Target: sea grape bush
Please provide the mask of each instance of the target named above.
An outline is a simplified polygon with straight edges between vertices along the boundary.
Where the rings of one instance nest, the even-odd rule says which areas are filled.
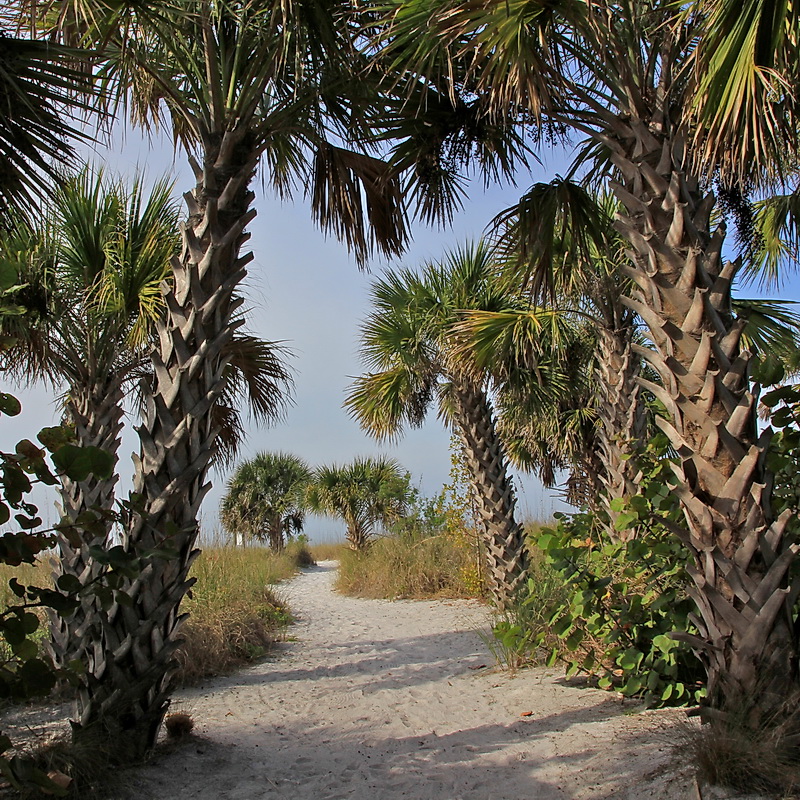
[[[640,698],[650,706],[695,704],[704,696],[701,665],[687,645],[671,637],[674,632],[693,631],[689,616],[693,605],[686,594],[687,578],[684,567],[689,559],[681,544],[666,528],[664,520],[679,521],[680,510],[671,489],[674,482],[666,439],[657,435],[637,457],[643,475],[639,494],[628,499],[614,499],[612,509],[618,513],[615,529],[632,537],[625,540],[611,539],[598,514],[586,512],[572,515],[557,515],[557,525],[541,529],[535,542],[562,587],[556,598],[543,596],[536,578],[529,581],[526,593],[520,600],[521,605],[544,605],[543,622],[535,632],[506,619],[496,626],[495,635],[506,649],[521,645],[532,651],[546,651],[549,665],[561,660],[567,663],[567,676],[582,672],[595,676],[601,688],[615,688],[627,696]]]
[[[74,481],[83,481],[91,474],[107,478],[113,468],[113,457],[99,448],[75,446],[72,431],[67,425],[43,428],[38,435],[39,445],[27,439],[19,441],[13,452],[0,452],[0,524],[13,526],[0,535],[0,562],[12,567],[35,562],[38,557],[57,545],[57,533],[76,544],[88,533],[106,529],[108,520],[119,521],[117,512],[89,509],[74,521],[63,520],[50,529],[43,528],[37,506],[27,499],[35,484],[56,485],[62,475]],[[0,657],[0,697],[19,701],[46,695],[60,682],[76,682],[84,667],[78,661],[58,670],[40,651],[38,640],[41,622],[37,610],[42,609],[66,617],[74,612],[84,595],[92,594],[103,607],[131,602],[124,589],[141,571],[143,558],[158,557],[160,553],[132,554],[119,545],[107,549],[96,547],[91,549],[92,555],[104,568],[99,579],[85,586],[73,575],[61,575],[55,587],[23,585],[14,577],[9,582],[9,588],[17,601],[0,611],[0,635],[6,644]],[[29,785],[38,786],[51,795],[65,794],[29,757],[8,754],[13,742],[0,733],[0,774],[16,789]],[[20,402],[12,395],[0,391],[0,417],[13,417],[21,412]]]

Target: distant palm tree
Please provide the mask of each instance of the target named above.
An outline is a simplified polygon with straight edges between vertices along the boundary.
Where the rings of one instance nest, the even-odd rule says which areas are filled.
[[[457,432],[461,440],[480,517],[493,598],[501,605],[509,604],[527,575],[527,557],[524,544],[524,531],[515,516],[515,498],[503,444],[497,434],[494,414],[487,390],[487,373],[474,369],[457,336],[458,323],[468,311],[477,309],[490,313],[519,309],[520,299],[509,294],[496,280],[497,266],[486,243],[482,242],[452,251],[441,264],[427,264],[419,275],[411,271],[389,272],[372,287],[372,311],[362,329],[362,359],[371,371],[355,380],[344,404],[366,431],[379,438],[390,439],[401,434],[405,425],[419,426],[435,399],[440,416]],[[525,372],[526,387],[535,394],[542,389],[529,380],[531,372]],[[546,314],[536,317],[541,324]]]
[[[302,459],[290,454],[262,452],[239,465],[229,481],[221,505],[220,521],[228,532],[238,538],[251,538],[267,542],[274,551],[281,551],[290,535],[302,532],[305,521],[306,502],[305,497],[307,485],[312,472]]]
[[[406,512],[409,496],[408,479],[399,463],[395,459],[379,458],[358,458],[349,464],[322,466],[316,469],[308,486],[307,497],[308,505],[313,511],[342,519],[346,526],[346,537],[352,549],[363,550],[367,548],[378,526],[388,526]]]

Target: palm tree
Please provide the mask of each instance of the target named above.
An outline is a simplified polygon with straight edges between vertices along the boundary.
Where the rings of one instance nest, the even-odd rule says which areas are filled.
[[[138,177],[130,190],[101,171],[83,170],[56,190],[46,221],[36,228],[20,218],[0,239],[0,264],[14,271],[23,285],[12,298],[29,310],[26,315],[3,317],[3,332],[16,342],[0,354],[5,371],[22,385],[40,378],[63,393],[63,420],[73,428],[78,446],[100,448],[111,455],[114,467],[108,479],[92,475],[77,483],[65,475],[61,479],[62,514],[70,521],[85,520],[85,530],[77,540],[73,532],[59,536],[55,578],[68,574],[85,586],[97,579],[104,568],[91,556],[92,548],[107,546],[111,532],[125,396],[137,393],[138,383],[149,375],[153,329],[163,310],[161,287],[178,246],[177,208],[170,198],[171,185],[162,179],[146,194]],[[220,456],[235,450],[241,425],[235,407],[245,393],[257,418],[269,421],[280,406],[275,399],[283,395],[288,378],[277,345],[238,333],[229,346],[231,353],[226,399],[218,408],[217,420],[226,446]],[[61,666],[86,657],[86,650],[99,638],[92,596],[85,596],[80,609],[67,620],[53,615],[51,652]]]
[[[626,247],[612,225],[617,204],[609,195],[598,196],[569,179],[557,178],[550,182],[534,184],[513,207],[501,212],[491,223],[497,234],[498,253],[512,279],[527,270],[529,285],[525,287],[534,297],[543,293],[541,283],[548,285],[553,304],[583,320],[591,351],[582,390],[575,384],[560,413],[573,409],[573,430],[583,432],[576,447],[579,461],[595,472],[585,489],[597,489],[588,505],[603,509],[611,522],[608,529],[613,539],[619,535],[614,526],[617,516],[610,501],[635,494],[637,473],[636,448],[647,438],[648,416],[638,381],[643,367],[637,315],[621,300],[631,286],[623,273]],[[512,356],[502,351],[502,343],[509,340],[496,320],[487,315],[468,316],[462,324],[479,350],[475,355],[488,367],[506,362]],[[593,412],[594,424],[584,418],[589,409]],[[517,324],[513,318],[507,319],[509,325]]]
[[[352,550],[363,551],[368,547],[378,525],[386,527],[406,513],[409,495],[408,478],[397,461],[383,457],[373,458],[356,458],[350,464],[322,466],[315,470],[307,488],[307,501],[310,508],[315,512],[341,518],[346,524],[346,537]]]
[[[287,195],[296,181],[308,187],[315,215],[323,227],[343,237],[361,259],[376,247],[391,255],[403,244],[406,234],[397,178],[364,148],[354,151],[378,116],[363,107],[375,96],[352,43],[357,33],[351,23],[352,6],[256,1],[171,0],[165,3],[112,7],[99,3],[96,17],[85,17],[72,27],[98,39],[117,39],[114,27],[124,33],[117,77],[129,90],[129,103],[137,119],[155,122],[165,112],[193,167],[197,183],[185,196],[188,215],[164,300],[167,313],[158,326],[158,347],[152,354],[154,378],[150,386],[133,489],[143,504],[126,534],[125,547],[133,553],[170,549],[175,557],[150,561],[145,578],[131,586],[132,604],[110,609],[102,623],[103,639],[80,693],[78,738],[96,726],[99,737],[112,742],[119,760],[136,760],[153,745],[169,701],[181,599],[191,586],[188,571],[196,555],[197,513],[209,487],[206,477],[218,445],[215,409],[226,387],[227,347],[239,323],[237,288],[253,255],[242,250],[249,237],[245,230],[255,216],[250,185],[261,164],[266,182]],[[66,4],[72,13],[80,4]]]
[[[767,87],[757,95],[768,111],[757,135],[729,138],[726,152],[749,155],[730,168],[715,146],[704,149],[696,143],[716,141],[713,126],[696,114],[698,52],[714,53],[704,8],[733,8],[733,3],[711,0],[686,10],[668,0],[569,2],[532,7],[523,0],[492,0],[479,4],[398,2],[386,32],[386,57],[405,51],[406,63],[421,76],[445,63],[466,60],[481,92],[492,98],[496,114],[578,130],[595,143],[582,156],[614,180],[610,183],[621,205],[615,224],[628,243],[629,261],[624,270],[634,285],[623,302],[645,322],[651,345],[643,355],[659,380],[637,379],[667,410],[657,422],[680,457],[675,469],[684,522],[673,529],[691,551],[692,595],[698,607],[700,636],[691,639],[709,673],[707,709],[747,708],[753,725],[780,718],[786,697],[798,688],[797,643],[791,607],[790,570],[796,551],[786,533],[790,515],[771,517],[765,457],[769,434],[759,432],[756,423],[757,393],[749,382],[750,353],[740,345],[744,323],[731,312],[731,288],[741,264],[721,257],[726,225],[713,222],[715,197],[701,167],[723,169],[728,188],[740,191],[745,180],[756,182],[782,162],[777,151],[796,138],[796,80],[779,89]],[[787,14],[778,21],[779,66],[795,76],[796,39]],[[726,108],[741,109],[745,124],[760,123],[738,94]],[[762,132],[771,126],[772,137],[765,146]]]
[[[299,457],[290,454],[262,452],[251,459],[240,464],[230,479],[220,507],[220,520],[228,532],[239,538],[248,537],[268,542],[273,551],[280,551],[291,534],[301,532],[305,522],[305,490],[311,475],[310,469]]]
[[[485,372],[473,370],[458,347],[456,328],[463,312],[469,309],[502,313],[514,307],[514,300],[495,280],[497,267],[485,242],[451,252],[442,264],[428,264],[419,276],[411,271],[389,272],[372,287],[373,312],[362,329],[362,358],[371,371],[356,380],[345,404],[366,431],[379,438],[388,439],[401,435],[404,425],[420,426],[435,397],[440,415],[460,435],[483,528],[483,538],[493,597],[502,607],[511,602],[527,576],[527,556],[524,545],[524,530],[515,517],[515,498],[503,444],[497,434],[493,409],[487,392]]]

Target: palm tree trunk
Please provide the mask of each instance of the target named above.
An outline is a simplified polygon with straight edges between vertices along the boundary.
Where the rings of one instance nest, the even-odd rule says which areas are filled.
[[[518,592],[527,579],[528,563],[523,527],[515,519],[516,500],[502,444],[496,432],[491,404],[482,390],[456,379],[452,383],[452,399],[455,411],[454,415],[463,447],[481,522],[491,593],[498,607],[505,608],[512,604]]]
[[[609,519],[608,532],[613,539],[631,539],[635,533],[632,529],[621,534],[614,526],[619,514],[610,507],[612,499],[628,497],[636,493],[637,462],[634,457],[636,448],[646,435],[646,416],[638,382],[640,358],[633,352],[632,326],[622,323],[614,327],[598,326],[598,360],[597,371],[598,385],[597,408],[599,422],[597,440],[602,469],[599,476],[605,490],[600,495],[600,502]]]
[[[244,276],[251,254],[239,257],[239,250],[249,237],[243,230],[256,214],[249,207],[254,197],[247,187],[254,173],[255,156],[243,143],[242,130],[227,131],[215,147],[207,140],[203,167],[193,163],[197,180],[195,190],[185,195],[190,217],[182,228],[182,253],[174,262],[172,284],[165,289],[166,315],[158,327],[159,347],[152,355],[154,374],[144,420],[139,429],[141,452],[136,462],[134,494],[141,497],[141,511],[133,515],[125,541],[129,551],[145,558],[146,567],[129,588],[130,604],[113,606],[103,619],[103,639],[79,694],[77,736],[99,736],[109,744],[114,758],[122,762],[137,760],[154,746],[172,691],[173,653],[179,644],[180,602],[194,581],[187,576],[197,554],[198,510],[210,486],[206,478],[217,435],[211,412],[224,387],[225,350],[233,335],[232,315],[241,302],[232,295]],[[147,556],[152,549],[169,552],[169,557]]]
[[[74,388],[65,406],[65,422],[74,427],[77,443],[81,446],[92,446],[100,448],[112,455],[116,466],[121,438],[123,411],[123,393],[118,380],[113,377],[106,382],[91,386]],[[77,578],[84,587],[96,581],[103,572],[103,567],[89,553],[91,547],[106,547],[112,527],[111,519],[99,517],[90,527],[83,528],[80,535],[58,535],[58,558],[53,560],[54,581],[66,574]],[[50,617],[50,653],[57,667],[65,667],[72,660],[85,660],[87,651],[99,637],[96,627],[96,598],[91,594],[82,598],[80,607],[68,618],[52,613]],[[115,505],[116,468],[108,479],[91,475],[80,483],[61,476],[62,515],[73,522],[86,511],[111,511]]]
[[[634,348],[658,373],[662,385],[639,381],[664,404],[668,416],[657,421],[680,456],[675,470],[686,523],[675,530],[694,554],[692,595],[700,611],[696,623],[701,635],[690,639],[708,669],[709,715],[724,708],[747,712],[754,727],[781,710],[798,685],[796,640],[791,610],[799,589],[788,573],[799,547],[784,536],[790,513],[773,520],[769,499],[770,476],[764,462],[770,433],[758,434],[755,415],[757,394],[749,382],[749,353],[740,349],[741,325],[730,312],[730,291],[739,263],[721,260],[725,226],[710,229],[710,215],[716,198],[687,172],[683,139],[633,117],[628,121],[618,118],[607,141],[623,178],[614,188],[627,213],[619,216],[618,226],[631,243],[629,274],[638,288],[625,303],[646,321],[654,349]]]

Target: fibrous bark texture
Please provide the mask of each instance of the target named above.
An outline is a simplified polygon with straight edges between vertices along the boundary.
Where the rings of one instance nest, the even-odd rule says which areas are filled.
[[[148,400],[144,421],[139,430],[141,453],[136,462],[134,490],[142,511],[132,515],[126,541],[127,550],[144,558],[144,569],[128,589],[129,603],[114,605],[102,618],[102,634],[79,697],[79,723],[75,735],[94,735],[99,728],[105,738],[114,742],[114,756],[122,762],[140,758],[153,746],[172,691],[173,654],[179,643],[180,601],[193,583],[187,574],[199,551],[195,548],[198,508],[211,485],[205,480],[217,436],[211,412],[224,387],[225,349],[235,332],[231,317],[242,301],[232,296],[252,255],[238,256],[248,236],[243,230],[256,214],[249,207],[253,195],[247,188],[254,171],[255,155],[243,146],[239,129],[226,132],[216,148],[209,145],[202,167],[194,164],[198,186],[185,196],[190,218],[182,228],[183,252],[174,262],[172,283],[164,288],[166,313],[158,327],[159,347],[152,355],[154,377],[152,386],[145,387]],[[162,555],[150,555],[151,550],[162,550]]]
[[[100,448],[113,456],[116,465],[122,428],[123,408],[123,393],[118,380],[111,376],[107,381],[84,388],[74,388],[65,405],[65,422],[74,427],[76,440],[80,446]],[[54,613],[50,615],[50,652],[56,666],[65,667],[73,660],[85,660],[87,651],[99,637],[97,626],[96,599],[90,592],[80,599],[80,606],[69,618]],[[61,533],[58,540],[58,559],[54,559],[54,580],[64,575],[75,576],[84,588],[97,581],[104,568],[89,553],[91,547],[105,548],[112,528],[111,520],[99,518],[96,523],[68,538]],[[62,515],[73,522],[86,510],[112,511],[115,500],[115,487],[118,477],[114,469],[109,479],[90,475],[85,481],[77,482],[63,476],[61,482]]]
[[[492,596],[498,606],[504,608],[510,605],[527,579],[528,563],[523,526],[515,520],[516,499],[502,444],[496,432],[491,404],[483,391],[456,379],[452,384],[452,396],[458,430],[461,439],[482,526],[482,534]]]
[[[675,469],[686,524],[675,529],[693,554],[691,593],[700,612],[695,621],[701,636],[689,638],[708,668],[708,712],[728,708],[747,713],[753,726],[778,713],[798,684],[796,645],[791,612],[798,588],[788,574],[799,547],[785,538],[789,514],[772,519],[769,500],[769,478],[764,461],[770,433],[757,434],[755,410],[757,396],[748,376],[749,353],[740,349],[742,325],[730,312],[731,285],[739,264],[721,259],[724,224],[711,231],[710,216],[716,198],[685,170],[686,160],[682,138],[661,125],[649,125],[634,116],[627,120],[618,118],[607,140],[623,179],[614,188],[626,211],[618,217],[618,226],[631,244],[629,274],[638,288],[625,303],[646,322],[654,349],[634,348],[659,374],[661,386],[640,378],[639,382],[662,402],[668,414],[657,421],[680,457]]]
[[[609,534],[614,538],[631,538],[635,531],[620,533],[614,526],[618,513],[611,508],[610,501],[616,498],[626,498],[636,493],[638,468],[635,456],[636,449],[645,437],[647,424],[645,410],[640,394],[641,388],[638,382],[640,357],[633,352],[632,325],[621,325],[613,329],[600,325],[598,329],[598,381],[597,408],[599,424],[597,431],[597,439],[602,467],[599,474],[604,489],[599,499],[610,521]]]

